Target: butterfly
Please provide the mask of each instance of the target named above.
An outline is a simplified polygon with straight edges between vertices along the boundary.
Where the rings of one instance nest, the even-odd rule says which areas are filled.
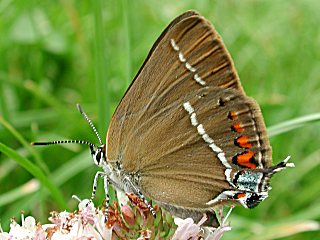
[[[103,171],[97,173],[94,184],[93,199],[98,176],[103,177],[107,199],[107,185],[111,184],[122,191],[134,193],[146,203],[150,211],[156,213],[146,199],[151,199],[175,215],[183,218],[191,217],[198,221],[204,213],[213,213],[216,207],[232,204],[238,204],[248,208],[253,208],[268,197],[270,178],[276,173],[288,167],[293,167],[294,163],[288,163],[289,157],[276,165],[272,165],[272,152],[262,114],[256,101],[245,94],[232,60],[220,36],[208,20],[193,11],[187,11],[173,20],[162,33],[152,47],[146,59],[113,114],[106,137],[106,144],[103,144],[90,119],[79,106],[80,111],[91,125],[100,142],[99,146],[83,141],[73,140],[33,143],[39,145],[75,142],[89,145],[95,164],[102,167]],[[212,221],[210,225],[218,225],[218,221]]]

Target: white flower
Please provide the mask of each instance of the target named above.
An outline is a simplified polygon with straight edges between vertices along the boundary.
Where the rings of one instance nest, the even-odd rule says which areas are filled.
[[[207,219],[208,218],[204,215],[202,219],[200,220],[198,224],[194,223],[193,219],[189,218],[185,219],[175,218],[174,221],[178,227],[174,235],[173,236],[172,240],[195,240],[199,238],[199,236],[203,236],[205,240],[219,240],[226,231],[230,231],[232,229],[231,228],[227,222],[227,218],[229,217],[234,206],[231,206],[231,207],[226,216],[224,217],[222,214],[223,210],[222,209],[218,212],[218,216],[220,220],[221,225],[217,228],[208,227],[204,227],[201,230],[201,226]]]
[[[23,215],[22,214],[22,224],[21,226],[14,220],[13,219],[10,225],[9,237],[11,237],[18,240],[27,239],[31,239],[34,235],[36,231],[36,222],[34,218],[29,216],[25,220]]]
[[[104,222],[104,214],[101,210],[97,210],[92,203],[87,206],[88,200],[80,201],[79,208],[80,210],[75,213],[70,213],[65,211],[60,213],[53,212],[51,217],[48,219],[53,223],[43,225],[37,224],[35,219],[29,216],[24,219],[23,214],[21,227],[15,220],[12,220],[9,233],[0,232],[0,240],[25,240],[29,239],[38,240],[43,240],[47,239],[56,240],[81,240],[81,239],[110,240],[112,233],[112,228],[107,228]]]
[[[182,218],[175,218],[174,221],[177,226],[178,224],[178,227],[174,235],[173,236],[172,240],[185,240],[190,239],[194,240],[198,239],[199,234],[201,230],[200,226],[203,222],[203,219],[206,220],[206,217],[205,217],[197,224],[195,224],[192,218],[180,219]]]

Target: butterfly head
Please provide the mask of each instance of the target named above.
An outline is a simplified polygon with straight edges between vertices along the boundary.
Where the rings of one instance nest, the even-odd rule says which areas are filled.
[[[104,166],[106,162],[105,145],[106,144],[104,144],[99,146],[91,145],[90,144],[90,149],[91,153],[94,163],[98,166]]]

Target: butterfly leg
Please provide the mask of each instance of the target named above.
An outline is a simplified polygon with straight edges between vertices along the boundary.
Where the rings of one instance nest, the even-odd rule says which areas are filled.
[[[137,188],[136,191],[137,189],[137,194],[140,199],[146,204],[150,212],[152,213],[153,217],[156,217],[156,213],[152,206],[145,198],[141,191]]]
[[[108,186],[110,183],[109,177],[106,175],[104,175],[104,189],[106,198],[105,209],[105,222],[109,221],[108,220],[109,206],[109,202],[110,200],[108,190]]]
[[[99,177],[103,177],[104,181],[104,189],[106,198],[105,215],[105,221],[107,222],[108,217],[109,199],[108,189],[108,185],[110,182],[110,180],[107,174],[104,172],[99,171],[99,172],[96,173],[93,184],[93,188],[90,200],[89,201],[86,206],[88,206],[93,200],[95,196],[97,188],[98,180]]]
[[[136,185],[137,184],[135,184],[131,181],[129,177],[125,177],[126,182],[129,186],[126,187],[129,189],[133,189],[135,194],[146,204],[150,212],[152,213],[153,217],[156,217],[156,213],[152,206],[146,199],[143,194]]]
[[[105,174],[106,173],[100,171],[96,173],[94,179],[93,184],[93,188],[90,200],[89,201],[87,204],[87,206],[92,203],[93,200],[95,196],[97,188],[98,180],[99,177],[103,177]]]

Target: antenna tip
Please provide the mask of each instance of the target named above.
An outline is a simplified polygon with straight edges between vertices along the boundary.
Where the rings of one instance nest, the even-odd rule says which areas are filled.
[[[82,114],[83,112],[83,111],[81,106],[78,102],[76,105],[78,109]]]
[[[35,145],[39,146],[37,145],[50,145],[46,142],[31,142],[31,145],[35,146]]]

